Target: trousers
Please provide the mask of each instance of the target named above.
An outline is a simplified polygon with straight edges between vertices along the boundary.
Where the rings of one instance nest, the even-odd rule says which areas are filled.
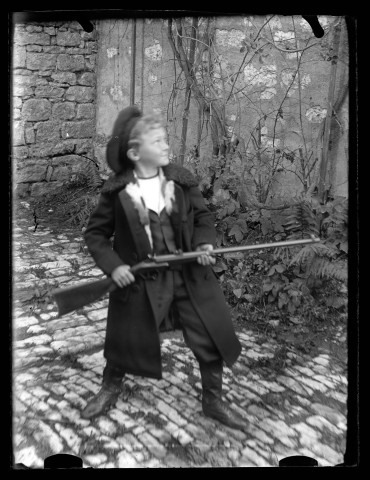
[[[168,270],[158,272],[158,276],[155,282],[156,296],[157,302],[155,314],[157,326],[159,327],[172,309],[173,314],[175,315],[183,333],[184,340],[186,344],[191,350],[198,361],[206,364],[223,360],[214,343],[191,302],[186,288],[181,269],[178,270]],[[103,382],[118,385],[120,384],[125,374],[123,369],[108,361],[103,372]]]

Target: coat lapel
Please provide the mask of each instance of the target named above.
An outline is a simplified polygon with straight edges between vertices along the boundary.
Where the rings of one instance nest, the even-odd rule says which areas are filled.
[[[121,205],[126,215],[128,222],[137,250],[140,259],[145,259],[152,251],[150,241],[144,227],[140,221],[139,214],[129,193],[123,188],[118,194]],[[173,181],[174,189],[174,194],[175,200],[172,204],[172,209],[170,215],[170,219],[175,235],[176,244],[180,249],[189,248],[189,246],[183,244],[182,234],[186,219],[186,211],[183,191],[180,185]],[[122,186],[126,186],[134,181],[134,177],[131,171],[129,176],[125,176],[122,182]],[[172,180],[171,176],[166,174],[169,172],[163,170],[168,180]],[[168,201],[172,195],[168,190]]]
[[[184,201],[182,188],[179,185],[175,184],[175,200],[172,211],[170,215],[170,219],[173,229],[174,229],[176,245],[183,250],[182,239],[182,222],[185,220]]]
[[[120,201],[122,207],[126,215],[131,232],[133,238],[136,245],[137,250],[138,254],[140,260],[147,258],[148,254],[152,253],[152,249],[147,235],[144,228],[140,223],[138,214],[130,197],[124,188],[118,194]]]

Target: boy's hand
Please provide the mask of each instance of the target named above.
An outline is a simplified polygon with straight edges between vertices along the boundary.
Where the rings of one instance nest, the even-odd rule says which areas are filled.
[[[216,260],[215,258],[211,256],[211,253],[214,247],[210,244],[201,244],[203,245],[199,245],[196,249],[196,251],[204,251],[206,255],[203,255],[197,258],[197,262],[202,265],[204,266],[212,264],[215,264]]]
[[[127,286],[132,283],[136,281],[134,276],[130,271],[130,266],[128,265],[119,265],[121,266],[115,268],[112,273],[111,276],[112,280],[121,288]]]

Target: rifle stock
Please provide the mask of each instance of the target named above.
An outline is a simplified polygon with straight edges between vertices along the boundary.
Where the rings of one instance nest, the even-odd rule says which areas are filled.
[[[118,287],[115,283],[109,276],[100,280],[93,281],[54,290],[52,294],[57,304],[59,317],[83,307],[96,301],[108,293],[113,291]],[[193,252],[178,252],[174,254],[154,256],[149,256],[149,260],[141,262],[131,267],[131,272],[135,275],[145,272],[167,269],[170,265],[187,263],[195,260],[200,256],[206,254],[203,250]],[[308,239],[285,241],[262,244],[221,248],[212,250],[212,255],[217,255],[241,251],[245,251],[259,249],[286,247],[302,245],[320,242],[320,238],[312,236]]]
[[[68,287],[55,289],[52,293],[52,295],[58,307],[58,317],[79,309],[98,300],[102,297],[118,288],[114,281],[109,276],[100,280],[90,281]],[[154,266],[148,262],[141,262],[131,267],[131,272],[136,275],[144,271],[152,270],[155,268],[156,270],[168,268],[168,264],[163,262]]]
[[[116,288],[116,285],[110,277],[105,278],[97,281],[86,282],[68,287],[63,288],[59,288],[53,291],[52,294],[58,308],[58,317],[59,317],[83,307],[84,306],[90,304],[99,299]]]

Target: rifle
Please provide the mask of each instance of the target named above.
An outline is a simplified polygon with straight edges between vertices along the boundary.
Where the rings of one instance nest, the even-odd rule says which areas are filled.
[[[109,276],[100,280],[93,281],[54,290],[52,294],[57,304],[59,317],[90,304],[104,296],[104,295],[113,291],[118,287]],[[207,253],[203,251],[186,252],[178,251],[176,253],[164,255],[148,255],[148,260],[142,261],[131,267],[130,271],[136,276],[167,269],[171,266],[179,265],[190,262],[195,261],[198,257]],[[221,248],[212,250],[209,254],[213,256],[236,252],[240,252],[270,248],[286,247],[316,243],[320,242],[320,238],[313,236],[307,239],[284,241],[261,244]]]

